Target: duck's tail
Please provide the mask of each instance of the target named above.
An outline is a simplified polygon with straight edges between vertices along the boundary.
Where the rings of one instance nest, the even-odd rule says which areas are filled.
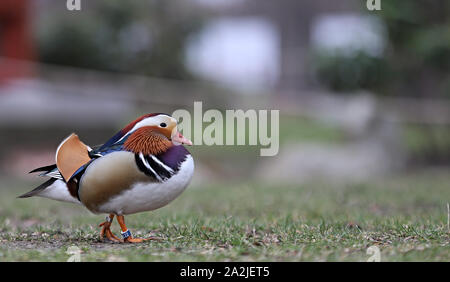
[[[52,178],[30,191],[17,197],[18,198],[28,198],[34,196],[35,196],[41,192],[45,189],[53,184],[58,179],[54,178]]]
[[[46,177],[51,177],[47,181],[30,191],[22,195],[18,196],[18,198],[27,198],[35,196],[43,197],[66,202],[79,203],[81,202],[78,199],[70,194],[67,184],[64,180],[61,174],[55,164],[52,165],[36,168],[29,173],[40,172],[39,176]]]

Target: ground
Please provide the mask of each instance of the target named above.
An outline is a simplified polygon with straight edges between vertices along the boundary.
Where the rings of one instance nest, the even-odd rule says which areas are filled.
[[[156,211],[126,216],[128,228],[140,236],[156,235],[160,240],[135,245],[100,242],[98,238],[99,230],[98,224],[104,220],[104,216],[91,214],[79,206],[39,198],[19,199],[14,197],[31,188],[31,183],[23,181],[3,180],[0,185],[0,261],[66,261],[70,256],[66,251],[71,245],[81,249],[81,261],[367,261],[371,255],[366,253],[369,246],[379,247],[381,261],[450,261],[450,232],[448,224],[447,204],[450,200],[450,175],[445,172],[416,172],[367,183],[347,184],[306,183],[301,185],[263,185],[255,183],[191,186],[177,199],[168,206]],[[113,231],[119,235],[118,225],[114,221]]]

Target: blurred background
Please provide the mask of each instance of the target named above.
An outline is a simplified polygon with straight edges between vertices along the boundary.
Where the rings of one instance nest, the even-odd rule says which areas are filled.
[[[81,11],[67,11],[65,0],[1,0],[0,6],[0,179],[32,179],[25,173],[36,167],[53,163],[55,149],[61,140],[72,132],[77,132],[85,143],[93,145],[102,143],[130,121],[145,113],[174,111],[181,108],[192,110],[194,101],[203,101],[203,109],[280,109],[280,151],[276,157],[260,157],[257,146],[197,146],[190,148],[196,160],[195,184],[225,181],[244,181],[300,183],[316,179],[334,182],[353,182],[373,180],[407,172],[447,170],[450,162],[450,2],[446,0],[382,1],[382,11],[367,11],[366,1],[356,0],[170,0],[123,1],[119,0],[81,0]]]

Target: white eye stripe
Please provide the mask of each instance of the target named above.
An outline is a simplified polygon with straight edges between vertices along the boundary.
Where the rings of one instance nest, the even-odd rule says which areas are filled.
[[[149,126],[160,126],[161,123],[166,123],[166,124],[173,119],[176,123],[176,120],[168,115],[164,115],[160,114],[160,115],[149,117],[142,120],[135,124],[135,126],[128,132],[115,143],[122,141],[124,138],[138,129],[142,127]]]

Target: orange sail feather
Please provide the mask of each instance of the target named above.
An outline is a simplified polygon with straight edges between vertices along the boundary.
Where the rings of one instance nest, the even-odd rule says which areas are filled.
[[[88,153],[88,146],[83,143],[76,134],[73,133],[63,141],[59,146],[56,153],[56,164],[58,169],[65,180],[68,181],[73,174],[82,166],[87,163],[91,160]]]

